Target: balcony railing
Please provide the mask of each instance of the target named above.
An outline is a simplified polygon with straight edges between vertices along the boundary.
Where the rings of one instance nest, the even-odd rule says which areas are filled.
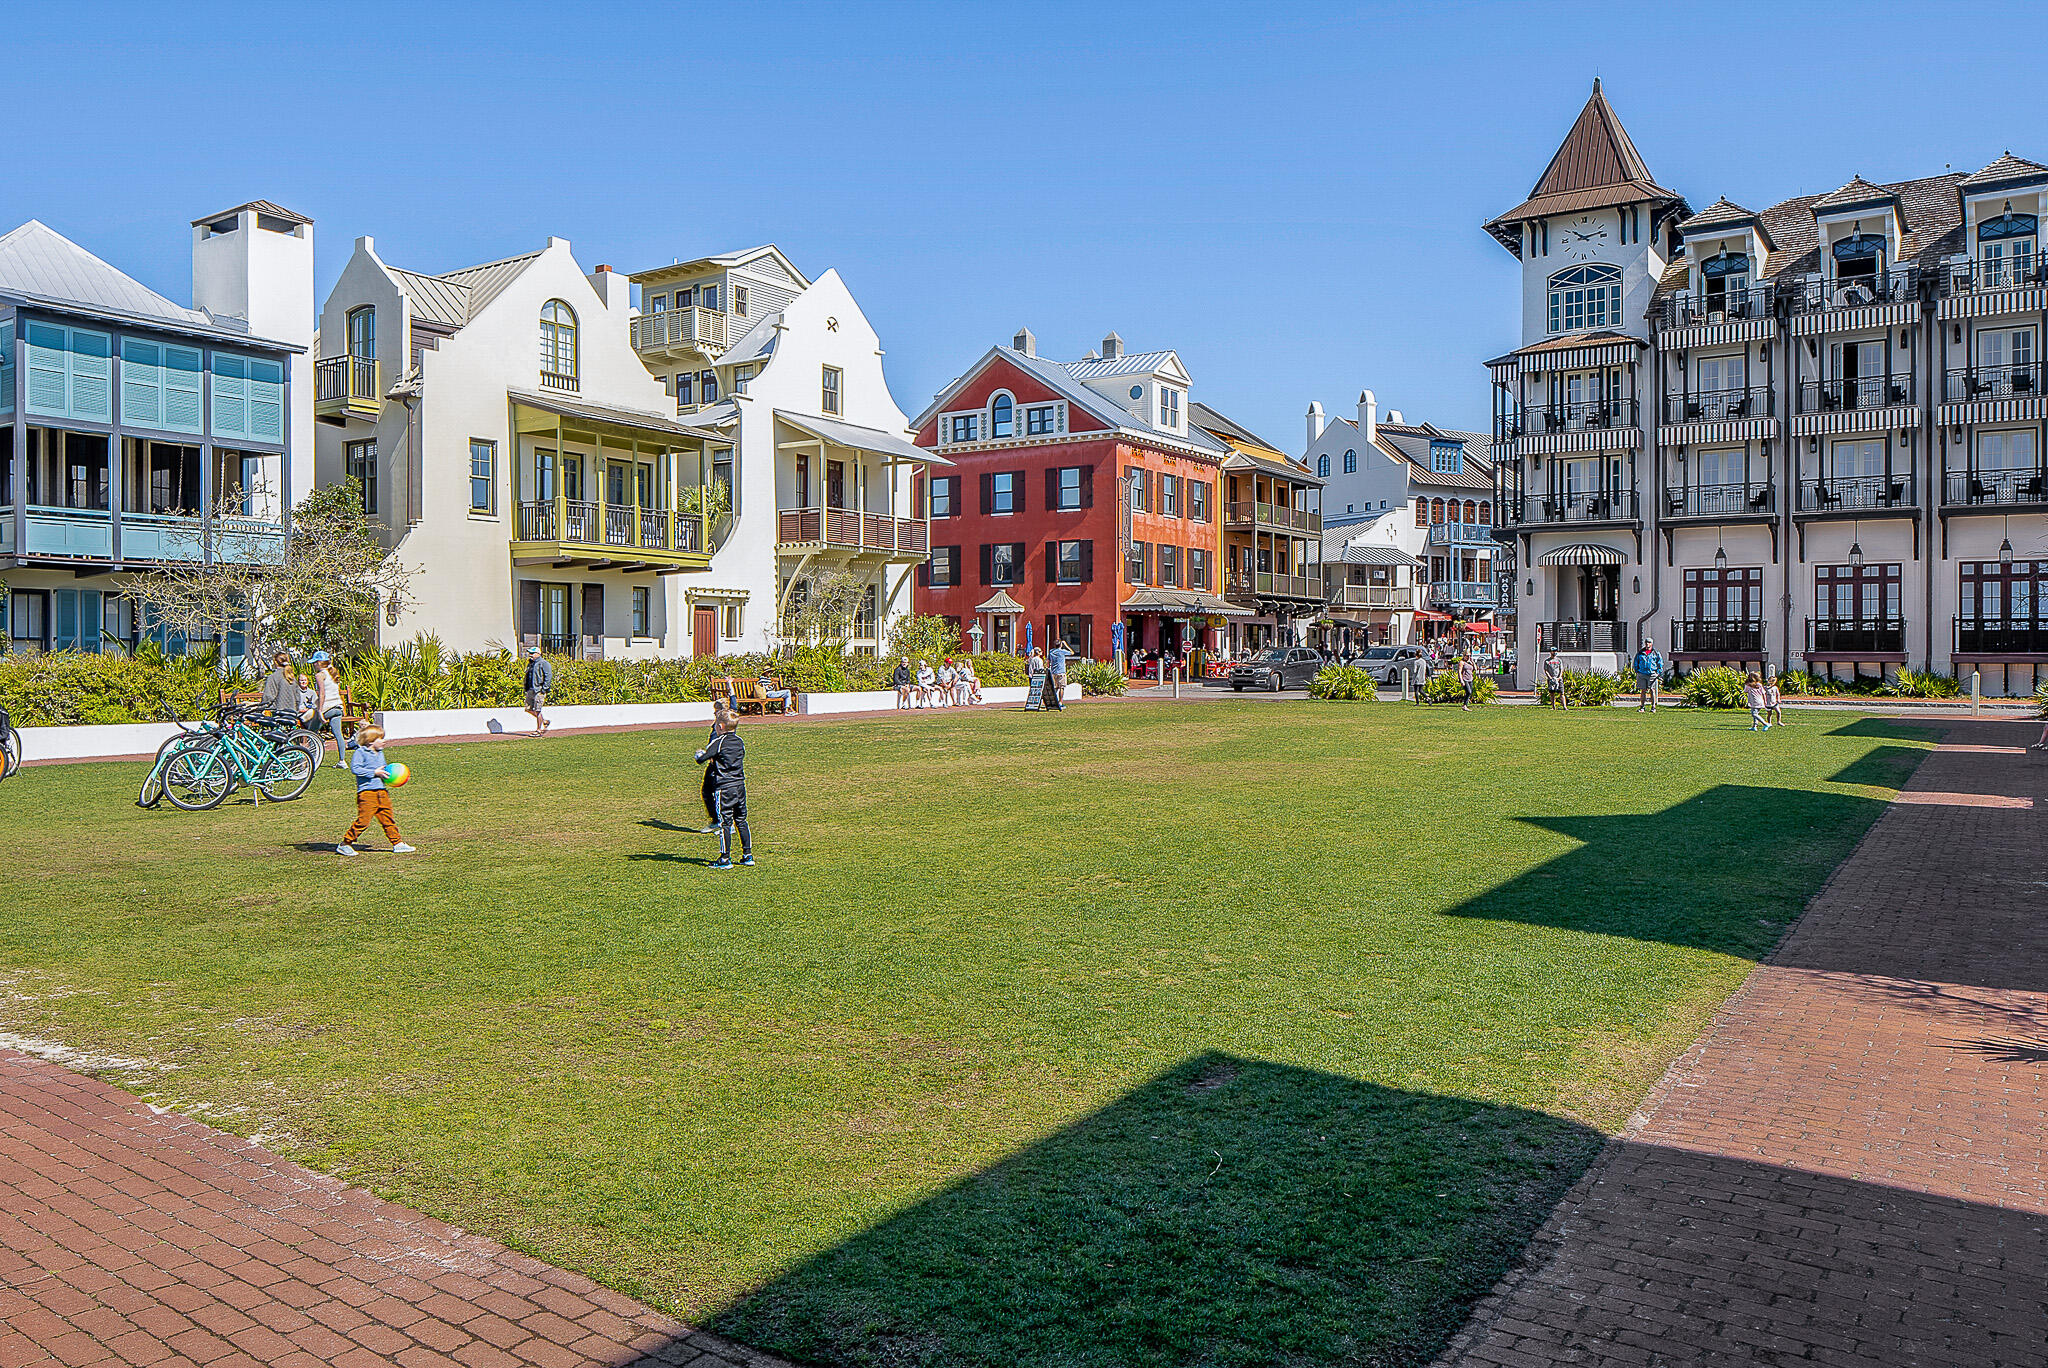
[[[121,514],[120,559],[122,564],[227,562],[268,564],[283,554],[284,534],[281,524],[258,517],[217,519],[209,537],[206,520],[195,514],[155,514],[124,510]],[[111,511],[28,504],[23,511],[25,543],[15,547],[12,504],[0,504],[0,554],[75,561],[112,562],[115,549]]]
[[[1773,291],[1767,284],[1743,289],[1735,289],[1717,293],[1697,294],[1687,290],[1658,302],[1655,319],[1656,326],[1661,329],[1770,317],[1773,305]]]
[[[635,350],[656,351],[688,349],[723,348],[727,341],[726,315],[720,311],[693,306],[685,308],[642,314],[631,321],[631,340]]]
[[[1428,544],[1438,546],[1476,544],[1491,548],[1498,544],[1494,540],[1493,528],[1489,524],[1454,522],[1430,524],[1427,538]]]
[[[1798,512],[1823,513],[1908,509],[1918,506],[1911,470],[1889,474],[1804,480],[1798,486]]]
[[[1530,407],[1509,418],[1505,435],[1509,437],[1524,435],[1634,427],[1637,422],[1637,406],[1633,399],[1610,399]]]
[[[2004,470],[1948,471],[1944,481],[1944,503],[1953,506],[2014,506],[2048,502],[2048,476],[2041,468]]]
[[[1429,587],[1431,606],[1438,609],[1460,609],[1492,607],[1497,599],[1496,585],[1491,581],[1435,581]]]
[[[1985,655],[2033,655],[2048,656],[2048,620],[1977,618],[1958,616],[1953,619],[1954,651],[1960,654]]]
[[[1333,609],[1408,611],[1415,606],[1414,586],[1343,584],[1336,587],[1328,603]]]
[[[1665,489],[1664,515],[1671,518],[1690,517],[1739,518],[1775,514],[1778,505],[1775,486],[1767,483],[1721,483]]]
[[[1960,403],[1999,398],[2033,398],[2043,394],[2043,366],[2039,363],[1957,369],[1948,372],[1945,393],[1945,403]]]
[[[1233,501],[1225,505],[1226,525],[1233,528],[1266,528],[1298,532],[1319,533],[1321,529],[1321,513],[1262,501]]]
[[[519,541],[558,543],[589,547],[629,548],[666,551],[697,552],[703,550],[703,524],[700,516],[669,509],[637,508],[631,505],[607,505],[583,500],[549,499],[520,502],[517,512],[517,533]]]
[[[1724,659],[1736,659],[1762,655],[1765,651],[1766,624],[1760,620],[1752,621],[1717,619],[1671,619],[1668,641],[1669,648],[1674,654],[1696,655]]]
[[[819,544],[863,550],[924,555],[929,552],[929,528],[926,520],[871,513],[836,507],[807,507],[779,510],[777,540],[783,544]]]
[[[1906,648],[1905,624],[1901,618],[1815,618],[1807,620],[1807,654],[1874,659],[1879,655],[1902,654]]]
[[[1224,577],[1225,592],[1232,595],[1245,596],[1265,596],[1319,601],[1323,596],[1321,574],[1298,574],[1231,571]]]
[[[1881,376],[1800,382],[1797,413],[1815,414],[1906,405],[1912,402],[1914,376],[1909,372],[1885,377]]]
[[[579,388],[578,376],[572,374],[542,371],[539,376],[540,389],[564,392],[577,392]]]
[[[1668,424],[1708,421],[1720,421],[1770,416],[1774,405],[1774,391],[1766,385],[1743,388],[1710,390],[1664,396],[1663,421]]]
[[[1640,516],[1639,498],[1633,489],[1591,492],[1555,492],[1545,495],[1525,495],[1523,501],[1523,522],[1529,524],[1556,523],[1594,523],[1638,520]]]
[[[2048,252],[2019,253],[2005,258],[1976,259],[1949,265],[1942,270],[1942,293],[1952,296],[1976,292],[2048,283]]]
[[[1834,278],[1814,278],[1788,285],[1780,281],[1780,288],[1787,290],[1792,311],[1810,313],[1829,309],[1857,307],[1877,303],[1900,302],[1913,299],[1917,292],[1917,270],[1911,267],[1898,267],[1879,274]]]
[[[346,409],[374,412],[382,403],[380,364],[375,359],[345,355],[317,360],[315,364],[316,394],[316,411],[338,411]]]
[[[1628,624],[1614,621],[1557,621],[1538,623],[1538,645],[1540,650],[1618,652],[1627,649]]]

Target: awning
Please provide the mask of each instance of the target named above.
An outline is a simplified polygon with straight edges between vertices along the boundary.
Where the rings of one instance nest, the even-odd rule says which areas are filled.
[[[1478,633],[1493,633],[1496,629],[1494,624],[1486,622],[1468,622],[1460,624],[1460,630]]]
[[[945,466],[951,466],[953,462],[913,444],[905,437],[836,420],[777,409],[774,413],[776,419],[824,441],[894,460]]]
[[[1431,610],[1416,610],[1413,615],[1415,621],[1452,621],[1451,616],[1447,613]]]
[[[1579,543],[1563,546],[1542,555],[1537,563],[1544,566],[1620,565],[1626,563],[1627,557],[1620,551],[1604,545]]]
[[[1176,616],[1216,615],[1234,617],[1256,617],[1257,613],[1231,604],[1215,594],[1198,591],[1150,588],[1136,589],[1120,606],[1121,611],[1131,613],[1153,613]]]
[[[1028,611],[1004,589],[999,589],[990,598],[979,605],[974,610],[976,614],[1017,615]]]
[[[681,437],[726,445],[732,439],[712,430],[691,426],[659,413],[595,404],[554,395],[513,389],[507,393],[513,404],[574,422],[588,428],[605,429],[670,439]]]

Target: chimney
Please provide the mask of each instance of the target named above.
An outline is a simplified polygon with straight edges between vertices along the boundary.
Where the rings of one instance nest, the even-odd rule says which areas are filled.
[[[1102,345],[1102,359],[1106,361],[1117,359],[1124,354],[1122,340],[1116,332],[1112,331],[1104,339]]]
[[[1369,443],[1376,441],[1377,427],[1377,405],[1375,393],[1369,389],[1361,391],[1358,403],[1358,425],[1365,441]],[[1390,415],[1390,420],[1395,421],[1399,420]]]
[[[1028,357],[1035,357],[1035,338],[1028,328],[1020,328],[1013,338],[1013,349]]]
[[[1095,351],[1091,350],[1081,359],[1085,362],[1094,362],[1102,359]]]
[[[1386,421],[1392,424],[1399,425],[1403,425],[1405,421],[1402,413],[1398,410],[1389,410],[1387,414]]]
[[[1326,426],[1325,416],[1319,401],[1312,401],[1307,409],[1306,418],[1307,444],[1311,447],[1319,440]]]

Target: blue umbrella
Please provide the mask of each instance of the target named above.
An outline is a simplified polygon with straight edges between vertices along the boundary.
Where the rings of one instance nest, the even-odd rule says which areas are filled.
[[[1033,648],[1033,627],[1031,622],[1026,620],[1025,643],[1027,655]]]

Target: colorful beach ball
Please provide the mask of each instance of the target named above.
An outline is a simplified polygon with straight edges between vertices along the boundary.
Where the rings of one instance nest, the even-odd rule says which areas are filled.
[[[401,762],[394,761],[387,764],[381,772],[388,787],[402,787],[409,781],[410,773],[408,767]]]

